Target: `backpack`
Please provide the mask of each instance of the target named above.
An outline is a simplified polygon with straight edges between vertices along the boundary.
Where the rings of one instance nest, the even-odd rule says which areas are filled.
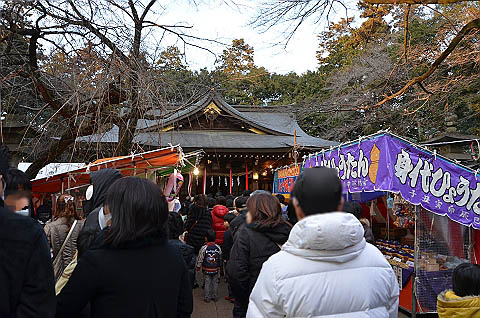
[[[205,251],[205,253],[203,261],[202,268],[205,273],[209,275],[217,275],[221,266],[221,249],[216,245],[208,245]]]

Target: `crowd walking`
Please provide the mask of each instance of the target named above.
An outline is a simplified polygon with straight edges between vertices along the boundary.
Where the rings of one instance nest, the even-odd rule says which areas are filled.
[[[9,167],[9,154],[5,146],[0,146],[0,209],[0,317],[16,318],[91,317],[191,317],[195,307],[193,289],[201,290],[204,303],[216,303],[223,297],[234,305],[230,316],[237,318],[276,317],[379,317],[398,318],[399,287],[394,270],[376,246],[367,220],[362,220],[356,205],[344,202],[341,183],[336,170],[324,167],[305,169],[296,181],[288,205],[283,198],[262,190],[247,192],[236,198],[218,193],[214,196],[199,195],[169,205],[159,186],[146,179],[124,176],[116,169],[104,169],[90,173],[90,183],[82,211],[76,208],[73,197],[65,193],[58,196],[52,218],[44,227],[24,212],[28,210],[32,186],[25,174]],[[461,264],[453,272],[453,290],[444,291],[438,297],[439,317],[480,317],[480,265]],[[229,294],[219,294],[219,285],[225,279]]]

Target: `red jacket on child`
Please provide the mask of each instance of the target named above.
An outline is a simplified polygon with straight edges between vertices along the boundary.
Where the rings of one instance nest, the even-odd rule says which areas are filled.
[[[229,212],[228,208],[222,205],[215,205],[212,210],[212,221],[213,219],[212,226],[213,229],[216,233],[216,239],[215,243],[219,245],[223,245],[223,241],[224,233],[226,230],[224,226],[224,216]]]

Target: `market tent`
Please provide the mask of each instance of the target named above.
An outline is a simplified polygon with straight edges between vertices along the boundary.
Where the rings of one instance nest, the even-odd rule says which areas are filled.
[[[344,193],[383,192],[400,193],[405,200],[415,205],[420,205],[427,210],[442,216],[446,216],[452,220],[466,226],[476,229],[480,229],[480,183],[478,179],[478,172],[472,170],[438,154],[388,132],[381,132],[371,136],[363,137],[356,141],[343,144],[329,150],[313,154],[305,158],[304,167],[325,166],[337,169],[343,185]]]
[[[62,189],[79,187],[90,183],[90,177],[89,173],[95,171],[106,168],[114,168],[120,170],[123,176],[134,176],[139,174],[143,174],[147,171],[152,170],[171,170],[174,166],[183,165],[184,155],[180,146],[170,147],[132,155],[112,158],[104,158],[91,163],[83,167],[66,172],[43,178],[32,180],[32,189],[33,193],[57,193],[62,191]]]
[[[402,222],[401,228],[414,230],[414,248],[402,246],[403,243],[392,241],[377,241],[377,245],[382,252],[393,266],[401,287],[400,296],[400,307],[413,312],[435,312],[437,295],[444,290],[451,289],[451,275],[453,270],[459,263],[471,261],[477,263],[480,252],[480,196],[480,183],[478,171],[473,170],[403,138],[387,132],[381,132],[306,156],[303,168],[323,166],[337,169],[343,186],[344,195],[350,199],[363,201],[362,196],[374,196],[383,192],[390,192],[392,208],[387,209],[388,205],[384,196],[370,207],[377,209],[376,218],[393,214],[397,216],[397,220],[415,222],[413,227],[407,222]],[[386,237],[390,234],[388,222],[386,230]]]

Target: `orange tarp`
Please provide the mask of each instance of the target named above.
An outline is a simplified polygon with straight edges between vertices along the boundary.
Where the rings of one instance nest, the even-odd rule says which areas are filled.
[[[143,173],[151,169],[166,167],[171,167],[176,165],[180,159],[182,155],[179,147],[172,147],[161,149],[134,155],[111,158],[100,159],[84,167],[67,172],[40,179],[36,179],[32,181],[32,193],[57,193],[62,191],[62,183],[64,189],[82,186],[90,183],[90,177],[89,173],[106,168],[114,168],[120,170],[123,176],[131,176]]]

